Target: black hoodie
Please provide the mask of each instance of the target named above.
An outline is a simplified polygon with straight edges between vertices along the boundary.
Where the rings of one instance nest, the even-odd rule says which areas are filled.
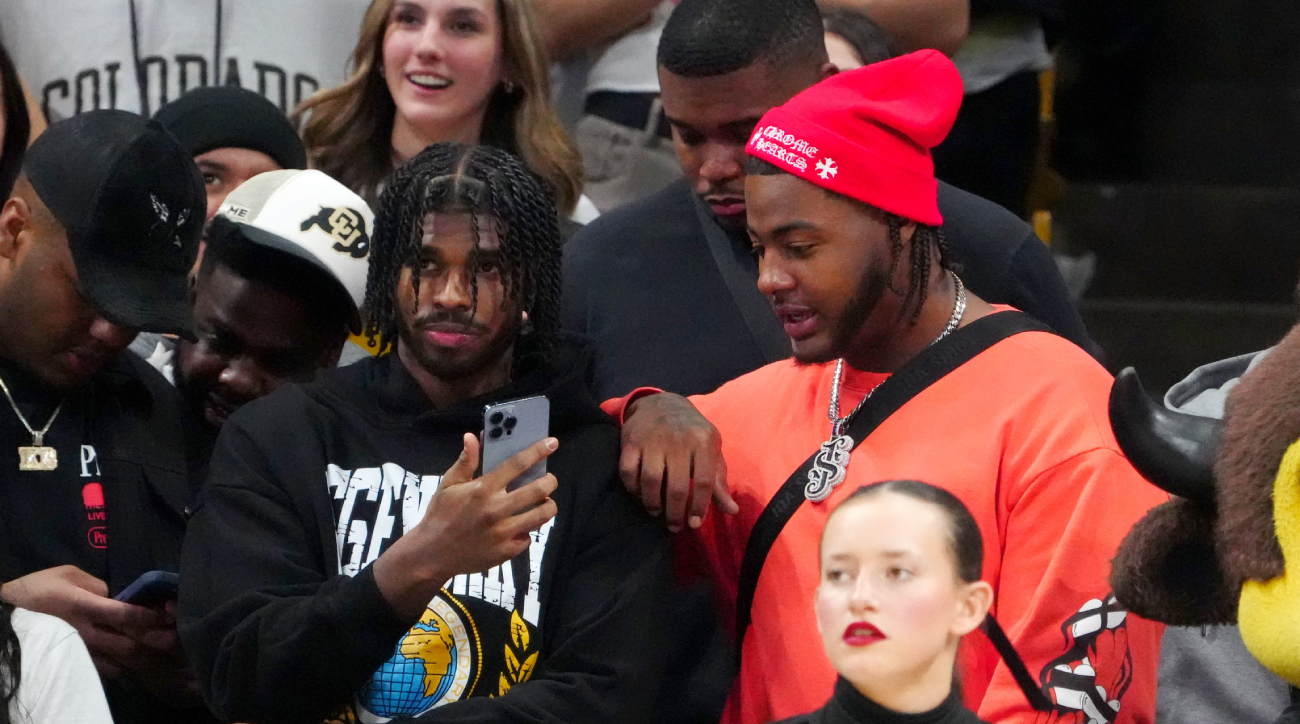
[[[434,410],[394,354],[335,370],[313,385],[291,386],[245,406],[226,423],[216,446],[202,503],[189,526],[183,554],[179,618],[181,635],[209,705],[223,720],[250,722],[319,722],[333,717],[347,722],[363,708],[380,719],[425,713],[425,720],[455,722],[644,722],[663,663],[662,604],[669,580],[666,533],[621,486],[617,478],[618,432],[587,389],[590,353],[566,339],[555,366],[533,365],[502,390],[443,410]],[[561,443],[547,465],[560,484],[553,496],[559,512],[521,556],[496,569],[451,580],[418,621],[398,617],[382,598],[368,565],[422,515],[443,473],[459,455],[463,433],[481,431],[484,405],[541,394],[551,401],[550,431]]]

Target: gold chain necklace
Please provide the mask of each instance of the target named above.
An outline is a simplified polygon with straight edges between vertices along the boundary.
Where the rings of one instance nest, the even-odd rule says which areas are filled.
[[[58,405],[43,428],[39,431],[34,430],[18,407],[5,382],[0,377],[0,388],[20,421],[33,438],[32,446],[18,446],[19,471],[50,471],[57,468],[57,451],[53,448],[44,445],[44,437],[58,415],[66,399],[60,401]]]

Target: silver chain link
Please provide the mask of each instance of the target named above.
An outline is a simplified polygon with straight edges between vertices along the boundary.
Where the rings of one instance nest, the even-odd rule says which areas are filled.
[[[840,406],[839,401],[844,362],[843,357],[837,361],[831,395],[831,399],[828,411],[828,416],[833,425],[833,433],[837,436],[841,434],[844,426],[863,406],[872,395],[876,388],[869,391],[853,410],[845,417],[839,417]],[[936,339],[931,342],[931,346],[944,339],[956,330],[962,319],[967,305],[967,292],[961,279],[954,272],[949,272],[954,280],[956,288],[956,299],[953,313],[945,329]]]

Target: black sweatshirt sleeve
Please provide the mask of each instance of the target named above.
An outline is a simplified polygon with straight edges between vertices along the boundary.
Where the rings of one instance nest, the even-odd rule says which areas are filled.
[[[225,426],[211,461],[209,484],[189,526],[182,555],[179,627],[183,643],[209,707],[223,720],[266,723],[320,722],[340,708],[390,655],[396,642],[414,622],[399,619],[383,599],[368,568],[354,578],[336,575],[323,553],[311,507],[272,482],[271,465],[263,449],[235,418]],[[321,461],[279,460],[278,468],[321,470]],[[278,448],[288,456],[310,454],[277,434]]]
[[[579,538],[564,549],[567,560],[562,561],[551,586],[558,588],[544,617],[545,661],[532,680],[515,686],[501,698],[474,698],[436,708],[417,719],[423,722],[454,722],[458,724],[635,724],[654,721],[654,703],[667,654],[664,610],[670,577],[667,534],[660,523],[646,515],[615,479],[610,481]],[[601,461],[593,461],[592,469],[601,469]]]
[[[1007,303],[1049,324],[1057,334],[1075,343],[1095,358],[1102,359],[1102,349],[1092,340],[1078,311],[1070,297],[1060,270],[1046,246],[1031,229],[1019,245],[1012,259],[1008,274],[1007,287]]]

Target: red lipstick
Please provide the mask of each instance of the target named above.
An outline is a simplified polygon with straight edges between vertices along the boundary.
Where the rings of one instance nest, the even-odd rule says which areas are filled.
[[[843,641],[850,646],[867,646],[887,638],[878,628],[868,622],[854,622],[847,627],[843,635]]]

